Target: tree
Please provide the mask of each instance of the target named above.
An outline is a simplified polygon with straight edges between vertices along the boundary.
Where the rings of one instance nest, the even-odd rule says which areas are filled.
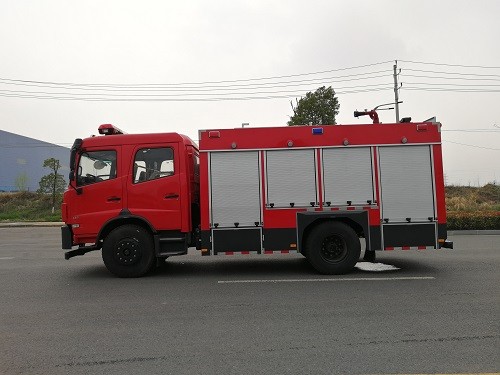
[[[26,172],[22,172],[16,177],[15,182],[15,186],[17,190],[23,192],[27,190],[27,186],[28,178]]]
[[[38,193],[52,193],[52,213],[54,213],[56,200],[56,197],[64,191],[66,183],[62,175],[57,173],[60,168],[60,164],[59,160],[51,158],[44,160],[43,167],[48,168],[52,171],[51,173],[42,177],[39,183]]]
[[[294,113],[287,125],[305,125],[309,124],[316,125],[321,125],[336,124],[335,118],[339,110],[339,105],[338,100],[335,96],[335,92],[331,86],[327,88],[324,86],[317,89],[314,93],[308,92],[306,96],[297,101],[297,105],[292,107]]]

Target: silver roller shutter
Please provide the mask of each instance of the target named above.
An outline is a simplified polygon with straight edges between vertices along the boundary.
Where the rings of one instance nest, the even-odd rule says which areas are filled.
[[[308,149],[306,150],[278,150],[266,152],[267,180],[267,204],[273,203],[275,207],[290,207],[290,203],[294,203],[295,206],[310,206],[310,202],[317,202],[316,183],[316,166],[314,152],[316,150]]]
[[[373,202],[373,185],[371,149],[368,147],[362,147],[358,148],[345,148],[323,149],[323,162],[324,202],[330,201],[333,205],[345,205],[349,200],[354,204],[367,204],[368,199]]]
[[[210,170],[211,192],[211,203],[212,223],[218,223],[220,227],[234,227],[234,223],[239,223],[239,226],[255,226],[255,222],[261,222],[260,195],[260,188],[259,159],[257,151],[243,152],[212,152],[210,158],[211,172]]]
[[[379,147],[380,174],[382,201],[382,217],[388,219],[392,222],[404,222],[407,218],[411,218],[412,222],[419,221],[428,221],[428,217],[434,217],[434,199],[430,147],[422,145],[423,146],[405,146]]]

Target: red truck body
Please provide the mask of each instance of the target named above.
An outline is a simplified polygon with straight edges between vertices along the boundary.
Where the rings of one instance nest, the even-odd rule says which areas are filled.
[[[355,266],[360,254],[360,238],[364,238],[366,245],[365,259],[374,260],[375,250],[416,249],[452,247],[446,239],[446,214],[440,130],[441,123],[411,123],[221,129],[199,131],[200,149],[188,137],[173,133],[128,135],[110,126],[102,126],[104,135],[76,141],[72,149],[70,185],[64,196],[62,239],[67,258],[102,248],[104,262],[111,272],[122,277],[140,276],[150,270],[157,258],[186,254],[188,247],[195,246],[204,255],[300,252],[321,273],[334,274],[347,272]]]

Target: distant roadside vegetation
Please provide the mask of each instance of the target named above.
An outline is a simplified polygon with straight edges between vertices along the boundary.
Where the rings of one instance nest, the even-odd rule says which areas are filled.
[[[483,230],[490,229],[500,230],[500,185],[494,184],[488,184],[482,187],[458,186],[446,186],[447,221],[449,230]]]
[[[2,192],[0,195],[0,222],[14,222],[37,221],[50,221],[54,222],[61,221],[61,212],[60,208],[61,202],[61,196],[59,193],[56,197],[56,201],[54,213],[52,213],[52,194],[48,194],[31,192],[15,192],[11,193],[7,192]]]
[[[482,187],[458,186],[446,186],[446,193],[448,230],[454,230],[470,229],[474,230],[493,229],[500,230],[500,186],[495,184],[488,184]],[[60,205],[61,201],[61,195],[57,194],[56,208],[52,214],[52,195],[32,192],[17,192],[15,193],[0,193],[0,221],[6,222],[27,221],[61,221]]]
[[[58,173],[61,167],[60,160],[53,158],[48,158],[43,161],[43,168],[49,169],[50,173],[42,177],[39,182],[39,188],[36,193],[27,191],[26,186],[27,178],[26,173],[22,173],[16,178],[15,185],[19,192],[6,192],[0,191],[0,222],[8,222],[51,221],[56,222],[61,220],[61,208],[62,194],[66,186],[66,183],[62,175]]]

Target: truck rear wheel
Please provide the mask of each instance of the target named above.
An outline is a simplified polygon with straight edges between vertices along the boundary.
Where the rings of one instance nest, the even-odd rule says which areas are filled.
[[[306,241],[306,255],[308,260],[317,271],[323,274],[342,274],[351,271],[359,260],[361,249],[360,241],[356,233],[352,228],[345,224],[340,222],[331,221],[322,223],[313,228],[309,234]]]
[[[155,264],[154,246],[152,236],[142,227],[134,225],[123,225],[113,230],[104,240],[102,252],[102,257],[105,265],[110,272],[119,277],[129,278],[142,276],[151,270]]]

